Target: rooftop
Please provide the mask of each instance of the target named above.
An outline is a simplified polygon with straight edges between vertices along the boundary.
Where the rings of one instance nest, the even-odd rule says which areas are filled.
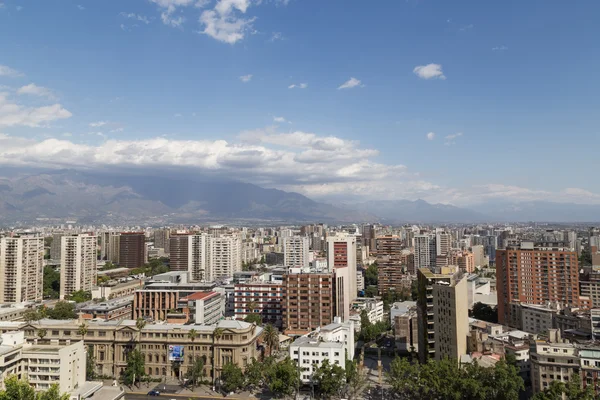
[[[316,348],[337,348],[342,349],[344,344],[337,342],[329,342],[316,339],[308,337],[300,337],[294,341],[291,345],[296,346]]]
[[[204,300],[218,295],[218,293],[212,291],[208,292],[196,292],[181,299],[179,300],[183,301]]]

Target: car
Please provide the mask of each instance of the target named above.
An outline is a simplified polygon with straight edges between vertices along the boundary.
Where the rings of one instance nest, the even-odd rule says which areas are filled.
[[[150,396],[160,396],[160,392],[157,390],[152,390],[150,391],[149,391],[147,395]]]

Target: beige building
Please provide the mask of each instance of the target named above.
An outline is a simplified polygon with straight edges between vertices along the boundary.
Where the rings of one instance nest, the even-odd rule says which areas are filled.
[[[28,301],[38,301],[42,300],[43,294],[43,274],[44,240],[42,237],[34,236],[22,236],[20,237],[5,237],[0,239],[0,303],[18,303]]]
[[[351,235],[340,235],[327,238],[327,255],[329,271],[333,272],[335,276],[335,283],[334,288],[335,292],[334,297],[335,301],[334,316],[342,318],[342,321],[347,322],[350,317],[350,308],[352,301],[358,297],[357,288],[357,267],[356,256],[357,250],[356,237]]]
[[[208,242],[210,266],[206,278],[208,282],[220,277],[231,277],[236,272],[242,270],[242,241],[238,235],[233,234],[219,237],[211,237]]]
[[[461,279],[455,282],[449,282],[441,281],[433,284],[433,314],[436,325],[434,336],[435,344],[435,359],[440,360],[447,358],[459,361],[462,355],[467,354],[467,339],[469,335],[468,305],[467,296],[467,282],[466,278]]]
[[[531,368],[531,383],[534,394],[547,389],[552,381],[556,381],[565,383],[570,380],[573,374],[579,371],[580,367],[580,363],[575,345],[570,343],[565,343],[562,339],[559,331],[551,329],[547,340],[536,340],[531,342],[530,356]]]
[[[135,320],[92,322],[87,323],[87,332],[84,338],[85,346],[92,349],[96,365],[95,372],[100,375],[119,377],[127,366],[127,354],[138,346],[145,360],[146,373],[154,378],[175,377],[178,373],[173,367],[174,355],[181,354],[181,362],[180,375],[185,374],[195,358],[201,356],[206,357],[205,376],[211,378],[213,361],[213,340],[214,342],[214,362],[218,377],[221,369],[227,362],[234,362],[243,369],[252,358],[258,358],[257,341],[262,333],[262,328],[242,321],[222,320],[216,325],[194,325],[148,324],[141,330],[137,329]],[[75,320],[50,320],[46,319],[34,324],[22,324],[27,341],[56,345],[67,345],[82,339],[78,331],[82,322]],[[46,329],[46,335],[41,341],[37,335],[38,329]],[[212,337],[218,327],[221,331],[221,338]],[[189,337],[192,330],[196,332],[195,338]]]
[[[304,236],[291,236],[283,238],[284,266],[290,267],[309,268],[309,238]]]
[[[97,271],[96,261],[97,263],[97,239],[95,235],[91,234],[81,234],[79,235],[63,236],[61,246],[61,263],[60,286],[60,298],[65,299],[74,292],[82,290],[91,292],[96,283]]]

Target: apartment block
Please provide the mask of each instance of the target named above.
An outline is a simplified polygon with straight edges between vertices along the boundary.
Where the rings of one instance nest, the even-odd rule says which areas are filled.
[[[100,233],[99,239],[101,247],[101,259],[110,262],[114,264],[119,264],[120,250],[120,232],[105,231]]]
[[[580,363],[575,344],[567,343],[562,339],[559,330],[550,330],[548,339],[534,340],[530,343],[531,383],[534,394],[542,391],[549,387],[551,381],[556,381],[565,383],[572,379],[573,374],[578,373],[580,368]]]
[[[81,290],[91,292],[96,283],[97,271],[97,252],[96,248],[97,240],[96,236],[92,234],[80,234],[61,237],[61,263],[60,286],[60,299],[66,299],[74,292]]]
[[[459,361],[461,356],[467,354],[467,340],[469,333],[469,327],[467,293],[467,279],[463,278],[456,281],[452,280],[449,282],[442,280],[433,283],[433,314],[435,321],[434,341],[435,355],[435,359],[439,361],[445,358]]]
[[[498,315],[499,323],[504,323],[511,320],[509,304],[514,301],[530,304],[544,305],[550,302],[560,303],[565,306],[580,307],[578,258],[576,252],[562,243],[544,242],[537,243],[524,241],[519,244],[508,245],[506,250],[496,250],[496,266],[498,301]]]
[[[402,283],[406,266],[403,252],[403,242],[401,238],[396,236],[385,236],[376,238],[377,269],[378,275],[378,291],[380,296],[389,291],[401,291],[403,286]]]
[[[334,290],[334,308],[335,316],[341,317],[343,321],[347,321],[350,317],[350,303],[358,296],[357,285],[357,265],[356,258],[357,250],[356,237],[351,235],[338,235],[327,238],[327,254],[329,271],[333,272],[335,277]]]
[[[182,298],[180,298],[177,311],[182,321],[179,321],[175,318],[167,318],[169,322],[190,323],[209,325],[215,324],[224,317],[225,311],[225,297],[223,293],[213,292],[197,292]]]
[[[221,277],[229,277],[233,276],[233,273],[242,270],[241,252],[242,250],[242,242],[239,236],[235,235],[223,235],[225,236],[211,237],[208,244],[210,261],[210,266],[207,280],[214,280]]]
[[[393,330],[397,349],[402,352],[409,352],[414,351],[418,352],[418,329],[417,302],[405,301],[392,304],[390,311],[390,321]]]
[[[189,249],[190,235],[171,235],[169,241],[169,258],[169,266],[171,271],[188,271]]]
[[[289,267],[309,268],[309,238],[304,236],[292,236],[283,238],[284,266]]]
[[[126,268],[138,268],[143,266],[147,260],[146,254],[145,235],[143,232],[125,232],[120,234],[119,239],[119,265]]]
[[[281,329],[283,320],[282,316],[283,286],[279,284],[269,283],[248,282],[235,284],[234,306],[235,318],[242,321],[247,315],[254,314],[259,315],[262,319],[263,324],[272,324]],[[249,305],[255,305],[251,309]]]
[[[50,259],[55,260],[60,260],[61,258],[61,239],[64,234],[65,233],[56,233],[52,235],[52,240],[50,248]]]
[[[415,267],[417,270],[421,268],[429,268],[431,264],[430,255],[430,237],[427,235],[415,235],[413,239],[414,253],[414,259]]]
[[[210,264],[209,251],[208,247],[210,238],[205,234],[197,234],[188,236],[188,246],[187,244],[188,252],[187,269],[190,275],[190,280],[197,282],[203,282],[208,279],[210,272]]]
[[[282,309],[282,323],[286,334],[305,334],[319,327],[327,325],[333,321],[334,313],[334,295],[333,291],[334,283],[334,274],[302,273],[292,274],[283,275],[282,288],[283,292]]]
[[[154,238],[154,247],[158,248],[163,249],[166,254],[169,254],[170,250],[169,249],[171,232],[170,229],[156,229],[153,234]]]
[[[42,237],[34,236],[23,236],[19,237],[5,237],[0,239],[0,303],[18,303],[28,301],[41,301],[43,297],[43,274],[44,240]]]

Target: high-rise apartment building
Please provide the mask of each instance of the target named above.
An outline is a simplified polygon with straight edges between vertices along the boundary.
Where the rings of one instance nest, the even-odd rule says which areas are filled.
[[[171,271],[188,271],[189,267],[188,265],[189,259],[189,244],[191,235],[174,235],[170,236],[168,248],[170,249],[170,258],[169,265]]]
[[[208,256],[208,243],[211,238],[204,234],[197,234],[188,236],[188,260],[187,265],[191,281],[203,282],[209,280],[209,276],[210,260]]]
[[[375,251],[376,245],[376,227],[373,225],[363,225],[362,230],[362,245],[364,246],[368,246],[370,252],[371,252]]]
[[[415,235],[413,239],[414,245],[414,263],[417,270],[420,268],[429,268],[431,263],[430,256],[430,237],[427,235]]]
[[[562,243],[521,241],[521,243],[508,245],[505,250],[496,250],[496,267],[498,302],[498,321],[502,324],[512,320],[510,316],[511,310],[510,303],[514,301],[531,304],[542,305],[553,302],[566,306],[578,307],[580,305],[578,259],[574,250]]]
[[[287,267],[294,267],[309,268],[309,238],[305,236],[292,236],[283,238],[284,266]]]
[[[484,246],[482,245],[475,245],[471,247],[471,253],[473,254],[475,267],[479,268],[484,266]]]
[[[403,263],[403,243],[400,237],[390,235],[376,238],[377,265],[378,279],[378,291],[381,296],[386,292],[391,291],[398,291],[402,289],[402,279],[404,275],[403,270],[405,267]]]
[[[291,273],[283,275],[282,288],[283,292],[282,307],[282,321],[286,334],[305,334],[319,327],[327,325],[333,321],[334,313],[334,301],[333,284],[334,278],[333,274],[301,273],[296,274]]]
[[[100,233],[99,239],[101,250],[101,259],[114,264],[119,264],[120,248],[120,233],[118,232],[104,231]]]
[[[433,305],[433,316],[435,320],[434,341],[435,355],[435,359],[439,361],[445,358],[449,358],[458,362],[461,356],[467,354],[467,340],[469,333],[467,279],[463,278],[457,281],[451,280],[451,282],[442,281],[436,282],[432,285]]]
[[[154,231],[154,247],[158,248],[163,249],[165,253],[169,254],[170,236],[170,229],[158,229]]]
[[[60,260],[61,258],[61,237],[65,234],[63,233],[56,233],[52,235],[52,241],[50,247],[50,259],[55,260]]]
[[[327,237],[327,246],[328,266],[330,271],[334,273],[335,277],[334,292],[335,290],[335,316],[341,317],[343,322],[348,321],[350,316],[350,306],[352,302],[357,296],[357,280],[356,276],[357,272],[356,251],[357,253],[356,237],[351,235],[339,235]]]
[[[418,284],[417,312],[418,320],[418,330],[419,334],[418,341],[418,345],[419,361],[422,363],[426,362],[428,358],[436,359],[436,347],[435,338],[437,326],[434,311],[434,285],[444,282],[450,285],[453,281],[453,275],[434,274],[429,268],[421,268],[417,270]],[[467,298],[466,292],[464,297]]]
[[[65,299],[74,292],[81,290],[86,291],[91,291],[96,282],[97,272],[96,259],[97,261],[96,253],[97,237],[92,234],[81,234],[77,235],[62,236],[61,240],[61,263],[60,286],[60,298]]]
[[[446,256],[449,252],[451,248],[451,242],[452,238],[450,233],[438,232],[436,234],[436,242],[435,240],[436,248],[436,256]]]
[[[127,268],[138,268],[143,266],[146,262],[146,255],[145,236],[143,232],[125,232],[120,234],[119,241],[120,241],[119,256],[119,266]]]
[[[208,280],[213,280],[220,277],[232,277],[234,272],[241,271],[242,267],[241,255],[242,247],[242,243],[241,238],[237,235],[225,235],[217,237],[211,237],[208,244],[210,261]]]
[[[0,303],[15,303],[27,301],[41,301],[43,297],[43,273],[44,241],[43,237],[33,236],[23,236],[19,237],[5,237],[0,239]]]

